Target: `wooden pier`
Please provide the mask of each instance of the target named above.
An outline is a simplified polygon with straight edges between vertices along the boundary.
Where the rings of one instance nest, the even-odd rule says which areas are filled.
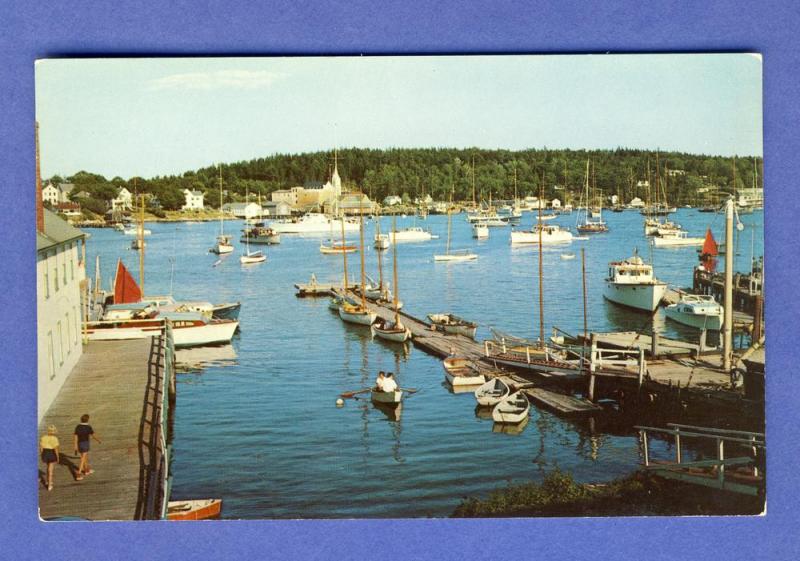
[[[165,329],[160,336],[143,339],[116,341],[91,341],[85,346],[83,354],[40,424],[39,432],[44,435],[49,425],[57,426],[61,461],[54,469],[54,490],[48,491],[42,483],[45,467],[40,463],[39,512],[44,519],[71,516],[94,520],[160,519],[164,517],[168,495],[167,471],[168,467],[167,428],[171,399],[174,395],[174,370],[171,364],[171,350]],[[95,472],[80,481],[76,480],[80,457],[73,454],[73,431],[83,413],[90,413],[90,423],[103,443],[91,442],[90,463]]]

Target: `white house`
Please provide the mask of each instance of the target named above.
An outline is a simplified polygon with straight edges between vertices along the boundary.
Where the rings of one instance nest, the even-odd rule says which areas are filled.
[[[38,366],[38,420],[40,421],[51,404],[82,353],[81,332],[82,305],[81,298],[81,284],[85,277],[85,267],[81,259],[82,254],[81,245],[86,242],[84,233],[69,224],[49,210],[37,208],[37,318]]]
[[[204,210],[204,193],[200,191],[184,189],[183,192],[185,198],[185,202],[181,210]]]
[[[55,186],[51,183],[49,183],[42,189],[42,198],[44,202],[48,203],[52,206],[54,206],[60,202],[60,190]]]
[[[636,197],[630,201],[628,205],[629,207],[636,208],[643,208],[645,205],[643,201],[638,197]]]
[[[288,203],[284,202],[277,202],[272,201],[264,203],[264,216],[275,217],[287,217],[291,215],[292,211],[292,207]]]
[[[402,203],[402,200],[400,196],[394,195],[389,195],[391,196],[387,196],[383,201],[384,206],[393,206],[398,205]]]
[[[124,187],[119,189],[116,197],[110,201],[112,210],[130,210],[132,207],[132,194]]]
[[[556,198],[551,201],[551,208],[556,209],[560,209],[562,205],[561,206],[561,201],[558,199]]]
[[[237,218],[241,218],[248,219],[260,217],[262,216],[262,208],[256,203],[251,202],[247,203],[227,203],[222,206],[222,211],[232,215]]]

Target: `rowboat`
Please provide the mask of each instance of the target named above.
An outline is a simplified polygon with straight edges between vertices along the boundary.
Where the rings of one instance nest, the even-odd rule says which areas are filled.
[[[328,245],[320,244],[320,252],[323,254],[330,254],[353,253],[358,251],[358,247],[353,245],[337,244]]]
[[[528,399],[523,393],[518,391],[508,397],[496,405],[492,413],[493,420],[498,423],[505,423],[514,424],[519,423],[528,417],[530,406]]]
[[[403,391],[399,389],[397,390],[386,392],[377,390],[373,388],[371,391],[371,401],[376,403],[391,404],[398,404],[402,402]]]
[[[508,397],[510,393],[510,387],[498,378],[493,378],[479,387],[474,393],[476,400],[480,406],[493,406]]]
[[[562,253],[559,257],[563,260],[570,260],[575,259],[575,254],[573,253]]]
[[[404,342],[411,338],[411,331],[400,323],[390,323],[382,319],[378,319],[378,321],[370,326],[372,336],[394,342]]]
[[[427,317],[436,328],[442,330],[446,333],[455,334],[460,334],[474,339],[477,329],[477,324],[463,319],[451,314],[428,314]]]
[[[192,499],[194,500],[176,501],[168,501],[167,519],[175,521],[218,519],[221,513],[222,503],[222,499]]]
[[[369,326],[375,321],[377,314],[360,305],[354,305],[347,303],[343,303],[339,308],[339,314],[341,319],[346,322]]]
[[[443,365],[447,382],[453,386],[473,386],[485,383],[485,377],[475,367],[469,359],[454,357],[449,357],[443,360]]]

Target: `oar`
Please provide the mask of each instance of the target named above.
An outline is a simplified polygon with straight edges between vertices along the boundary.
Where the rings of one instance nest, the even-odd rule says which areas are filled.
[[[363,389],[355,391],[347,392],[340,394],[340,397],[345,398],[351,398],[358,394],[365,393],[371,391],[371,388],[363,388]]]
[[[419,391],[419,389],[413,388],[400,388],[400,390],[406,392],[410,394],[413,394]]]

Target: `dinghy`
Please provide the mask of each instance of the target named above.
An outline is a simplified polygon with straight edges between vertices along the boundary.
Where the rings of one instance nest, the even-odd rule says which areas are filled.
[[[192,499],[194,500],[174,501],[168,501],[167,519],[174,521],[215,519],[219,518],[222,506],[222,499]]]
[[[443,331],[450,334],[460,334],[474,339],[477,329],[477,323],[470,322],[452,314],[428,314],[428,318],[436,329]]]
[[[393,323],[382,319],[378,319],[377,322],[371,325],[371,330],[372,336],[394,342],[404,342],[411,338],[411,331],[401,323]]]
[[[521,422],[528,417],[530,406],[528,399],[523,393],[518,391],[496,405],[492,413],[492,417],[495,422],[500,423],[516,424]]]
[[[402,400],[403,391],[399,389],[387,392],[374,389],[371,390],[371,401],[375,403],[390,404],[400,404]]]
[[[469,359],[454,357],[449,357],[443,360],[443,365],[447,382],[452,386],[476,386],[485,382],[485,377],[475,367]]]
[[[476,400],[480,406],[493,406],[508,397],[510,393],[510,387],[497,377],[480,386],[474,393]]]

